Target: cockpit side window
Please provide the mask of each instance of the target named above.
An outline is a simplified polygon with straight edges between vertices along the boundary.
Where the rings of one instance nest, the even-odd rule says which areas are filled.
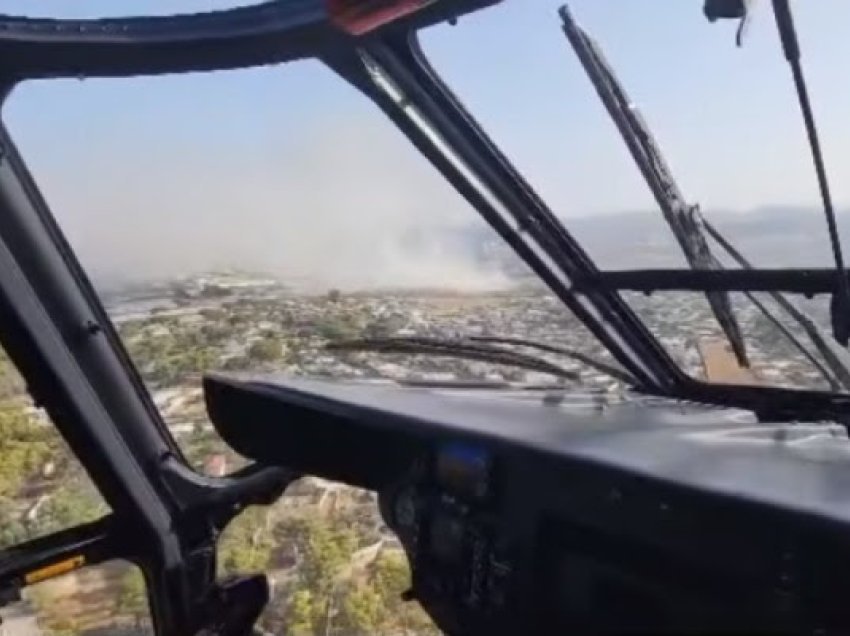
[[[44,410],[37,407],[27,392],[25,382],[6,353],[0,349],[0,567],[22,543],[100,519],[110,512],[109,507]],[[0,634],[42,634],[48,636],[75,634],[115,634],[138,635],[152,633],[145,583],[140,570],[126,561],[111,561],[87,568],[81,557],[71,557],[25,574],[30,585],[19,591],[0,589]]]
[[[519,337],[561,345],[615,365],[601,345],[369,100],[317,62],[297,62],[284,67],[154,78],[27,81],[17,86],[4,107],[4,119],[41,192],[93,284],[123,344],[175,441],[196,470],[218,478],[234,472],[246,463],[217,434],[207,416],[200,379],[205,372],[228,374],[263,373],[329,377],[354,382],[454,383],[463,386],[562,386],[565,380],[605,389],[616,379],[573,358],[550,354],[550,364],[514,364],[504,355],[465,357],[445,355],[460,338],[476,350],[501,352],[502,346],[472,338]],[[275,633],[331,633],[325,618],[333,613],[332,633],[434,633],[430,622],[416,604],[398,601],[410,575],[400,546],[379,518],[373,497],[364,492],[307,478],[289,487],[279,502],[265,509],[249,509],[230,525],[217,543],[221,574],[265,571],[272,584],[272,598],[258,624]],[[348,349],[343,344],[401,338],[438,342],[423,354]],[[58,116],[52,106],[58,99],[66,106]]]
[[[79,461],[73,454],[44,410],[37,407],[27,392],[24,381],[7,355],[0,349],[0,549],[4,549],[24,541],[93,521],[109,513],[109,508]]]
[[[146,636],[154,634],[144,577],[138,567],[126,561],[115,560],[84,568],[28,586],[19,600],[0,608],[0,634],[39,634],[43,636]]]

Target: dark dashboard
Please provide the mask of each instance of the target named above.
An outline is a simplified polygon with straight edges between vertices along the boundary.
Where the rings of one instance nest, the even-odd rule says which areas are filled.
[[[477,391],[444,392],[377,384],[209,377],[204,382],[209,413],[219,433],[237,452],[258,461],[378,491],[383,518],[399,537],[413,568],[412,598],[417,598],[447,634],[585,633],[754,633],[847,632],[850,617],[840,593],[850,582],[850,446],[843,428],[818,423],[775,426],[755,423],[745,413],[665,401],[632,401],[579,405]]]

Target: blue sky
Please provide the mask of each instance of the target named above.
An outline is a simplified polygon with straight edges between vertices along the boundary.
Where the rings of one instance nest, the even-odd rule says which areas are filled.
[[[367,103],[315,63],[296,63],[285,67],[170,78],[41,82],[20,86],[5,107],[4,117],[72,239],[87,244],[107,244],[119,217],[137,236],[156,224],[187,235],[192,229],[173,220],[178,215],[196,224],[199,213],[183,212],[194,203],[209,218],[226,218],[216,207],[256,208],[270,216],[277,197],[289,197],[297,209],[345,169],[360,169],[362,178],[349,178],[345,197],[334,199],[325,193],[324,207],[340,216],[343,203],[359,196],[364,177],[378,182],[381,170],[398,184],[393,202],[407,195],[436,201],[432,209],[455,209],[453,197]],[[576,0],[570,4],[579,20],[597,39],[653,129],[687,196],[707,209],[746,210],[766,204],[817,204],[817,191],[789,71],[779,48],[769,1],[760,0],[745,48],[735,49],[733,23],[708,24],[702,16],[702,0]],[[426,32],[421,36],[428,56],[529,179],[564,218],[654,207],[651,199],[560,30],[556,2],[549,0],[508,0],[502,6]],[[793,3],[810,87],[837,204],[850,206],[850,179],[844,179],[850,160],[850,82],[844,70],[850,47],[845,28],[850,22],[850,1],[799,0]],[[227,6],[235,2],[143,2],[139,0],[0,0],[2,12],[71,17],[181,11]],[[367,200],[382,198],[386,189],[374,186]],[[116,239],[114,258],[127,252],[127,245]],[[304,172],[304,157],[323,177]],[[210,244],[233,247],[222,238],[212,237]],[[245,252],[255,250],[246,238]]]
[[[575,17],[596,37],[632,97],[652,127],[687,195],[709,207],[744,209],[768,203],[814,203],[817,194],[789,72],[781,53],[769,1],[756,2],[756,15],[743,50],[733,47],[733,23],[708,24],[701,13],[702,0],[577,0],[571,3]],[[518,1],[467,22],[453,38],[450,28],[434,35],[432,53],[445,73],[533,179],[536,174],[549,197],[562,200],[566,215],[622,209],[650,203],[620,141],[572,53],[555,26],[554,11],[559,2]],[[850,3],[822,0],[792,1],[803,50],[803,57],[837,200],[850,203],[850,184],[843,177],[850,153],[850,84],[843,70],[850,50],[845,29],[850,22]],[[494,56],[491,64],[478,50]]]
[[[709,205],[738,208],[781,202],[807,203],[816,201],[815,185],[805,152],[804,137],[787,69],[779,51],[769,1],[756,2],[756,17],[744,49],[734,49],[732,23],[709,25],[702,17],[700,0],[575,0],[571,5],[582,23],[598,38],[655,131],[688,193]],[[565,215],[602,212],[648,204],[643,186],[634,177],[617,138],[559,30],[555,12],[560,0],[508,0],[503,6],[462,21],[456,28],[441,26],[422,36],[427,50],[439,68],[529,176],[563,202]],[[810,85],[838,201],[850,204],[850,180],[840,179],[850,154],[850,83],[841,69],[850,52],[845,30],[850,21],[850,3],[821,0],[794,3]],[[178,127],[204,128],[206,109],[228,109],[239,121],[230,131],[241,136],[275,116],[287,117],[286,93],[302,89],[315,91],[309,108],[319,107],[316,117],[328,117],[321,99],[328,82],[314,81],[319,72],[287,72],[286,82],[270,82],[266,73],[245,72],[237,79],[228,79],[228,88],[244,93],[225,102],[197,107],[212,84],[204,78],[182,78],[180,82],[154,81],[145,87],[146,100],[186,111]],[[223,7],[239,3],[234,0],[163,2],[132,0],[1,0],[3,12],[82,17]],[[43,126],[45,134],[30,133],[33,155],[64,136],[44,107],[65,97],[58,88],[49,88],[29,99],[26,88],[8,107],[13,122],[23,130]],[[105,122],[132,116],[115,84],[95,88],[71,86],[73,115]]]

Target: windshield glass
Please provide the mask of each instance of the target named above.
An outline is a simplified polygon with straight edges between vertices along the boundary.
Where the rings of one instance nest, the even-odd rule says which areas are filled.
[[[44,196],[96,288],[123,343],[172,434],[195,468],[215,477],[231,473],[246,463],[219,439],[206,415],[200,380],[205,373],[261,373],[475,389],[544,389],[544,404],[568,391],[622,396],[630,377],[582,324],[369,101],[317,62],[298,62],[275,68],[137,79],[30,81],[16,87],[2,115]],[[767,29],[753,30],[753,46],[733,55],[722,31],[710,31],[695,11],[659,1],[631,7],[585,0],[574,8],[611,50],[610,58],[647,114],[685,195],[757,266],[829,266],[829,250],[794,106],[787,98],[786,74]],[[602,268],[686,267],[687,260],[563,37],[554,2],[514,2],[421,34],[426,54]],[[400,546],[378,515],[373,494],[315,478],[304,478],[272,506],[244,511],[218,541],[221,573],[267,571],[273,591],[259,626],[274,633],[315,634],[432,633],[433,627],[416,605],[399,602],[410,578]],[[751,369],[740,369],[704,294],[673,292],[647,296],[629,292],[622,295],[684,370],[701,380],[835,389],[811,361],[780,333],[782,328],[801,338],[830,330],[824,298],[797,303],[809,322],[783,315],[769,296],[762,302],[780,318],[773,322],[740,294],[730,294],[729,307],[746,339]],[[29,446],[7,480],[8,514],[39,514],[36,502],[14,500],[31,475],[50,473],[74,478],[55,485],[81,494],[73,511],[44,507],[42,532],[106,512],[80,471],[48,466],[50,444],[31,461]],[[841,157],[844,93],[831,91],[826,152]],[[93,4],[85,15],[133,14],[139,3]],[[30,443],[36,423],[15,418],[14,432]],[[766,85],[753,104],[737,96],[749,92],[757,73]],[[830,69],[822,43],[811,49],[812,67]],[[660,25],[653,34],[633,30],[637,14]],[[131,608],[139,608],[139,580],[126,579]],[[31,535],[23,525],[3,540],[8,545]],[[800,22],[824,20],[817,9],[804,8]],[[850,185],[837,184],[836,199],[850,201]],[[813,91],[835,74],[814,75]],[[668,64],[684,81],[668,82]],[[17,1],[3,10],[25,12]]]
[[[109,512],[109,508],[45,411],[35,405],[27,392],[25,382],[6,353],[0,348],[0,556],[3,550],[27,541],[98,519]]]
[[[686,3],[648,2],[631,5],[577,0],[570,5],[573,14],[598,44],[660,148],[687,206],[697,204],[703,217],[755,267],[834,267],[834,263],[802,123],[771,15],[758,16],[743,49],[734,48],[734,32],[708,25],[701,13]],[[456,25],[439,25],[422,32],[420,39],[428,59],[541,194],[602,270],[689,267],[683,251],[561,28],[558,10],[562,1],[527,3],[507,2],[492,10],[468,16]],[[768,294],[754,294],[766,314],[741,293],[728,294],[733,316],[744,339],[750,369],[741,368],[704,294],[692,292],[657,292],[651,296],[629,291],[621,293],[672,356],[690,374],[702,380],[848,390],[850,385],[824,379],[822,354],[808,338],[813,330],[830,337],[829,297],[787,297],[804,316],[789,317]],[[835,90],[836,58],[826,42],[844,43],[830,10],[808,4],[799,8],[799,31],[819,33],[806,46],[806,61],[827,157],[840,162],[850,137],[844,116],[850,95],[846,88]],[[850,215],[841,212],[841,204],[850,201],[850,185],[837,182],[832,189],[845,245],[850,239]],[[712,255],[728,269],[742,266],[709,237]],[[788,332],[806,347],[804,352],[782,332]],[[633,25],[648,22],[656,28],[636,30]]]
[[[578,390],[622,390],[624,382],[569,355],[472,340],[476,337],[515,337],[557,345],[622,371],[588,330],[547,291],[487,225],[368,101],[316,62],[270,69],[146,79],[30,82],[20,85],[8,100],[3,116],[50,206],[98,291],[116,328],[175,439],[196,469],[219,477],[245,463],[215,433],[206,416],[200,382],[203,372],[269,372],[374,382],[391,380],[472,387],[567,387]],[[304,479],[271,507],[247,511],[229,527],[219,543],[220,566],[225,573],[267,570],[275,588],[261,625],[275,633],[324,633],[324,609],[333,602],[339,633],[392,633],[405,629],[428,634],[427,619],[411,605],[398,603],[407,572],[399,546],[379,518],[372,494],[314,479]],[[440,340],[442,348],[396,352],[326,348],[331,343],[382,339]],[[505,360],[502,350],[523,350],[536,364]],[[470,357],[455,356],[459,341],[475,344]],[[346,586],[331,585],[346,573]]]
[[[420,336],[455,339],[477,336],[519,337],[561,345],[614,363],[580,323],[554,299],[503,242],[370,103],[317,63],[304,62],[277,69],[147,79],[32,82],[17,87],[4,115],[55,214],[95,284],[130,353],[161,405],[170,404],[174,385],[198,385],[199,372],[273,369],[289,373],[369,378],[490,380],[526,383],[553,380],[535,373],[442,356],[392,356],[325,351],[327,342],[359,338]],[[571,360],[562,361],[590,386],[607,387],[611,380]],[[67,104],[61,113],[46,114],[56,98]],[[262,90],[267,96],[259,105],[255,96]],[[189,403],[204,409],[198,395]],[[55,146],[56,134],[69,143]]]

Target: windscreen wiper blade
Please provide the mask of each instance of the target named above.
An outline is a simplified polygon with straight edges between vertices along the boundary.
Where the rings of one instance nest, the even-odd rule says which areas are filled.
[[[578,382],[581,378],[579,373],[565,369],[544,359],[503,348],[478,344],[460,339],[423,337],[387,337],[383,338],[369,338],[334,341],[327,344],[326,349],[332,351],[363,351],[451,357],[504,365],[550,374],[571,381]]]
[[[498,336],[469,336],[468,339],[475,342],[483,342],[521,346],[541,350],[576,360],[587,366],[632,386],[637,385],[636,379],[627,372],[607,363],[598,360],[579,351],[532,340],[522,338]]]
[[[827,332],[823,329],[809,316],[780,293],[770,292],[768,296],[800,326],[822,357],[828,369],[803,346],[797,340],[793,334],[785,335],[798,349],[822,374],[833,388],[850,390],[850,353],[844,348]],[[708,233],[740,267],[753,270],[753,265],[709,222],[705,220],[705,228]],[[783,324],[765,308],[762,313],[784,333],[788,331]],[[759,302],[754,296],[750,295],[751,300]]]
[[[597,67],[584,65],[592,79],[601,79],[597,89],[646,180],[656,195],[666,192],[661,186],[672,185],[672,194],[678,194],[678,202],[682,202],[681,195],[645,122],[638,113],[633,112],[624,91],[609,67],[604,65],[605,77]],[[777,292],[769,292],[776,303],[799,324],[822,357],[828,368],[819,360],[767,308],[763,303],[750,292],[744,291],[745,295],[797,350],[817,368],[833,389],[850,389],[850,356],[816,324],[814,320]],[[565,31],[583,63],[585,59],[591,60],[593,55],[604,63],[597,46],[574,21],[565,7],[561,12]],[[741,266],[750,269],[751,265],[704,217],[695,205],[687,209],[687,216],[693,221],[690,226],[699,231],[703,229]],[[610,89],[616,89],[624,99],[620,101],[605,101],[605,94],[610,96]],[[625,111],[617,110],[617,105],[629,106]],[[715,266],[722,269],[722,265],[715,260]],[[609,88],[609,93],[600,92]]]
[[[690,266],[695,269],[710,270],[719,268],[720,264],[713,256],[702,230],[698,207],[687,203],[638,111],[619,82],[595,41],[575,22],[566,4],[560,10],[564,32],[609,114],[619,130],[681,248]],[[730,343],[740,366],[750,367],[742,331],[734,315],[728,295],[719,291],[707,291],[706,296],[712,311]]]
[[[444,338],[411,336],[405,337],[366,338],[330,342],[326,346],[327,350],[346,351],[373,351],[389,353],[419,353],[431,355],[443,355],[509,365],[547,373],[576,381],[580,380],[580,374],[563,368],[542,358],[519,352],[512,348],[497,347],[491,344],[503,344],[537,349],[572,359],[633,387],[639,386],[638,381],[627,372],[580,352],[527,339],[497,336],[466,336],[458,338]]]
[[[712,270],[663,269],[602,271],[590,274],[573,283],[573,291],[588,293],[602,289],[610,291],[631,291],[649,294],[659,291],[722,292],[744,292],[764,314],[804,355],[815,366],[834,389],[850,389],[850,354],[834,339],[825,334],[817,324],[780,294],[789,293],[811,297],[821,294],[830,294],[834,301],[846,276],[830,268],[808,269],[760,269],[747,268],[734,270]],[[829,370],[800,345],[795,336],[782,325],[753,294],[761,292],[770,294],[801,326],[823,357]]]

